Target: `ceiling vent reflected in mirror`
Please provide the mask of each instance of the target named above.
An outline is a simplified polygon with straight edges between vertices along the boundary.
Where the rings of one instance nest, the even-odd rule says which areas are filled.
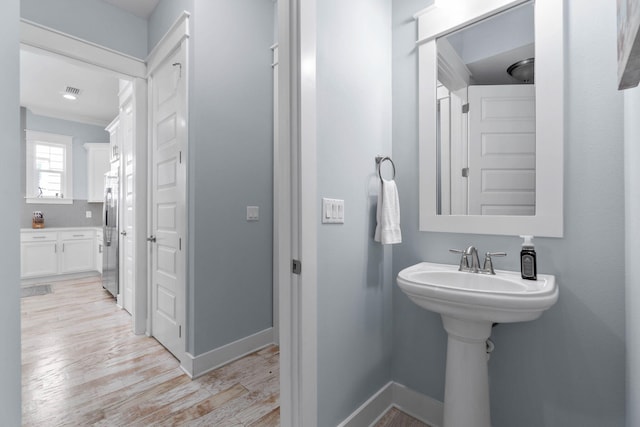
[[[507,69],[507,73],[514,78],[520,82],[527,84],[533,84],[535,75],[534,68],[535,58],[528,58],[517,62],[511,65]]]

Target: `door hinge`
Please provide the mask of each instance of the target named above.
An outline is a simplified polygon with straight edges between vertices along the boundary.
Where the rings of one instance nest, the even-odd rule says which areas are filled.
[[[292,273],[295,274],[300,275],[301,273],[301,267],[302,269],[301,261],[294,259],[292,263]]]
[[[465,178],[469,176],[469,168],[467,167],[463,168],[462,167],[461,173],[462,177],[466,177]]]
[[[182,153],[183,152],[179,151],[179,164],[182,164]]]
[[[467,103],[462,105],[462,113],[465,114],[469,112],[469,103]]]
[[[179,238],[179,250],[182,250],[181,243],[181,238]]]
[[[181,325],[179,325],[179,338],[181,338]]]

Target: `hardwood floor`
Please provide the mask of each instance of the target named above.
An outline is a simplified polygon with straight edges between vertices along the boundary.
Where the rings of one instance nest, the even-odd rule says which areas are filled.
[[[178,361],[152,338],[134,335],[131,331],[131,318],[126,312],[117,308],[113,300],[101,287],[98,277],[51,282],[53,293],[22,298],[22,337],[23,425],[28,426],[149,426],[196,425],[209,426],[279,426],[279,349],[275,346],[268,347],[192,381],[180,370]]]
[[[22,320],[22,413],[24,426],[161,426],[272,427],[279,426],[279,348],[270,346],[194,380],[183,373],[177,360],[152,338],[134,335],[131,331],[131,317],[118,308],[109,294],[103,290],[98,276],[46,283],[51,285],[52,293],[21,298]],[[430,427],[394,408],[393,407],[374,427]]]

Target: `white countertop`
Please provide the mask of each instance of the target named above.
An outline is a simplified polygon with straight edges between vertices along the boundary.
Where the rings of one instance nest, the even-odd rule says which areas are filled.
[[[81,231],[102,231],[102,227],[47,227],[38,229],[28,228],[20,228],[21,233],[39,232],[52,231],[70,231],[74,230]]]

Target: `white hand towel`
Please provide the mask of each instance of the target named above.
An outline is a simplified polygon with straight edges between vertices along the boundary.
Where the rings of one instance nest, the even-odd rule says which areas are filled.
[[[382,244],[390,244],[401,243],[402,240],[400,226],[400,215],[398,194],[397,187],[394,181],[381,180],[378,197],[377,212],[376,216],[377,224],[374,239]]]

